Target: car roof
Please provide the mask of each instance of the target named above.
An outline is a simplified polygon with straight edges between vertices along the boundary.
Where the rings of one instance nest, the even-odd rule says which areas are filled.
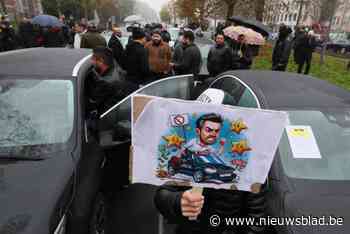
[[[234,71],[225,74],[231,74],[235,76],[252,88],[253,91],[261,101],[262,106],[266,108],[293,108],[300,109],[315,108],[350,107],[350,92],[344,89],[331,84],[326,81],[309,76],[286,72],[262,71]]]
[[[89,58],[88,56],[93,52],[88,49],[79,49],[57,48],[32,48],[30,49],[26,49],[0,53],[0,75],[35,76],[42,76],[48,79],[54,79],[54,77],[68,77],[77,76],[79,68],[84,61]]]

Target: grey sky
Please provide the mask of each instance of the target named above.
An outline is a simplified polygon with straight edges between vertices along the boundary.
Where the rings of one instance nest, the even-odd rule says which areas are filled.
[[[150,7],[151,7],[159,13],[162,6],[168,2],[168,0],[142,0],[140,1],[146,2],[148,3]]]

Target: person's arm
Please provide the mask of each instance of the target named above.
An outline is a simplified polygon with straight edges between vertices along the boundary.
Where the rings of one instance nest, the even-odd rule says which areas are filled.
[[[253,218],[257,219],[259,218],[266,217],[266,195],[267,191],[266,184],[265,184],[261,187],[261,191],[258,193],[250,193],[252,192],[247,193],[246,202],[246,208],[247,218]],[[266,233],[266,226],[256,225],[248,225],[247,228],[247,233],[249,234],[253,234]]]
[[[195,194],[189,191],[190,187],[178,187],[166,185],[162,185],[164,186],[160,186],[156,192],[154,199],[155,205],[160,213],[169,221],[178,223],[187,221],[189,217],[195,217],[199,215],[202,207],[204,203],[204,197],[200,194]]]
[[[207,63],[207,69],[210,75],[211,73],[212,75],[212,71],[213,73],[211,58],[212,60],[212,50],[211,48],[208,54]]]
[[[225,58],[224,56],[225,60],[225,71],[231,70],[232,69],[233,59],[233,55],[232,50],[228,47],[226,47]]]

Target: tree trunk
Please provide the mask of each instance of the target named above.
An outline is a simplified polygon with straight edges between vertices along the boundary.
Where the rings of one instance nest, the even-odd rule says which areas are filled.
[[[256,1],[255,5],[256,3],[255,10],[256,20],[263,22],[261,21],[263,21],[264,13],[265,4],[266,0],[256,0]]]
[[[300,20],[302,20],[302,11],[304,3],[304,1],[302,0],[299,2],[300,6],[299,4],[298,16],[296,24],[298,26],[300,24]]]
[[[227,9],[227,13],[226,20],[230,20],[228,19],[233,16],[235,4],[235,2],[232,2],[228,3]]]
[[[323,42],[322,47],[320,59],[320,65],[324,65],[325,59],[326,49],[327,45],[324,43]]]
[[[7,15],[7,11],[6,6],[4,0],[0,0],[0,4],[2,9],[5,15],[6,13]]]
[[[83,3],[84,13],[84,17],[87,21],[88,20],[89,8],[89,0],[83,0],[84,4]]]

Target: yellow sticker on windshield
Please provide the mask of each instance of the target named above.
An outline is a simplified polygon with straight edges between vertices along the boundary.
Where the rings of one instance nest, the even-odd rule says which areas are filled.
[[[289,131],[289,135],[294,137],[298,137],[309,138],[310,136],[310,131],[309,133],[308,129],[302,128],[295,128],[293,129],[292,129]]]

